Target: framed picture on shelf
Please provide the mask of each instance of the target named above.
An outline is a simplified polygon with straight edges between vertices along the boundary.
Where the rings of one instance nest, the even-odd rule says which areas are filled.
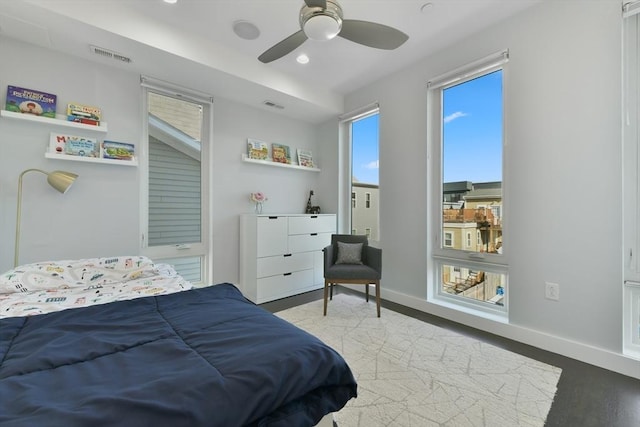
[[[272,143],[272,159],[274,162],[287,164],[291,164],[291,159],[290,150],[289,146],[280,144]]]
[[[267,143],[254,139],[248,138],[247,146],[248,150],[247,155],[248,153],[248,158],[252,159],[261,160],[268,160],[268,147]]]
[[[312,152],[308,150],[301,149],[297,149],[298,164],[299,166],[308,167],[315,167],[313,160]]]

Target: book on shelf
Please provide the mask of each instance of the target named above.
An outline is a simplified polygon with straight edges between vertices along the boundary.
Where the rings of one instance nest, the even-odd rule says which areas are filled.
[[[68,121],[98,126],[100,125],[102,114],[101,109],[97,107],[82,104],[74,103],[68,103],[66,112]]]
[[[57,96],[53,94],[25,88],[9,85],[7,89],[6,106],[7,111],[22,113],[51,118],[56,118],[56,108]]]
[[[268,147],[267,143],[253,139],[248,139],[248,157],[251,159],[264,160],[268,160]]]
[[[92,157],[96,158],[100,157],[100,145],[96,139],[78,136],[60,134],[52,132],[50,135],[49,151],[53,153],[85,157]]]
[[[272,143],[272,161],[279,163],[290,164],[291,162],[290,149],[287,145]]]
[[[102,144],[102,157],[106,159],[127,160],[133,160],[135,153],[135,148],[134,144],[112,141],[105,140]]]
[[[297,149],[298,165],[301,166],[314,168],[315,166],[313,162],[312,152],[308,150],[301,149]]]

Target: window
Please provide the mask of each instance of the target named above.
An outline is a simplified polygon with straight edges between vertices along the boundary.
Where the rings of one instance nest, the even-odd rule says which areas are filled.
[[[356,230],[365,231],[373,241],[379,240],[379,216],[377,199],[379,200],[378,172],[379,168],[379,120],[378,105],[365,107],[355,112],[342,117],[341,128],[341,151],[343,156],[351,161],[343,163],[345,167],[341,172],[341,188],[348,189],[351,196],[350,210],[348,212],[343,208],[339,208],[339,229],[351,230],[352,234],[356,234]],[[345,192],[339,197],[343,200]],[[349,224],[340,225],[344,221]],[[348,173],[345,168],[349,168]]]
[[[434,155],[433,173],[429,199],[431,231],[436,236],[435,243],[430,248],[433,282],[430,294],[435,300],[444,300],[485,312],[506,314],[507,282],[507,266],[502,247],[504,234],[503,229],[504,198],[503,191],[503,73],[508,53],[503,52],[452,72],[429,82],[429,142]]]
[[[446,247],[453,247],[453,233],[451,232],[445,231],[444,234],[444,241],[443,245]]]
[[[210,125],[211,100],[200,99],[186,93],[176,96],[177,89],[155,84],[148,79],[143,79],[146,115],[146,145],[143,150],[147,153],[144,170],[145,184],[143,189],[142,228],[143,232],[142,253],[154,259],[173,265],[180,274],[193,283],[207,283],[210,258],[208,252],[208,234],[209,225],[207,185]]]
[[[622,130],[624,161],[623,169],[624,209],[624,235],[623,239],[624,249],[623,322],[623,353],[640,359],[640,265],[638,258],[640,243],[640,209],[638,203],[640,199],[640,178],[639,174],[640,158],[640,1],[632,1],[625,4],[623,10],[623,83],[624,117]]]

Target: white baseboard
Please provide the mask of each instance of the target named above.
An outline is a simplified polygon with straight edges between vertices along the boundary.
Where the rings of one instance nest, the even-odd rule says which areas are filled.
[[[404,294],[385,288],[381,288],[381,297],[386,300],[465,325],[548,351],[622,374],[633,378],[640,379],[640,361],[622,354],[574,341],[568,340],[542,332],[507,323],[499,322],[475,316],[432,303],[422,299]],[[364,293],[363,286],[340,285],[356,291]]]

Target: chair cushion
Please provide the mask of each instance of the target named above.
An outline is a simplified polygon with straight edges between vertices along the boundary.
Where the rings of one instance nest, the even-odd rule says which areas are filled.
[[[351,264],[335,264],[324,271],[324,275],[325,279],[334,280],[339,284],[339,279],[352,280],[378,280],[381,278],[379,273],[372,268],[365,265]]]
[[[363,264],[362,259],[362,251],[363,243],[351,243],[337,242],[338,247],[337,256],[335,264]]]

